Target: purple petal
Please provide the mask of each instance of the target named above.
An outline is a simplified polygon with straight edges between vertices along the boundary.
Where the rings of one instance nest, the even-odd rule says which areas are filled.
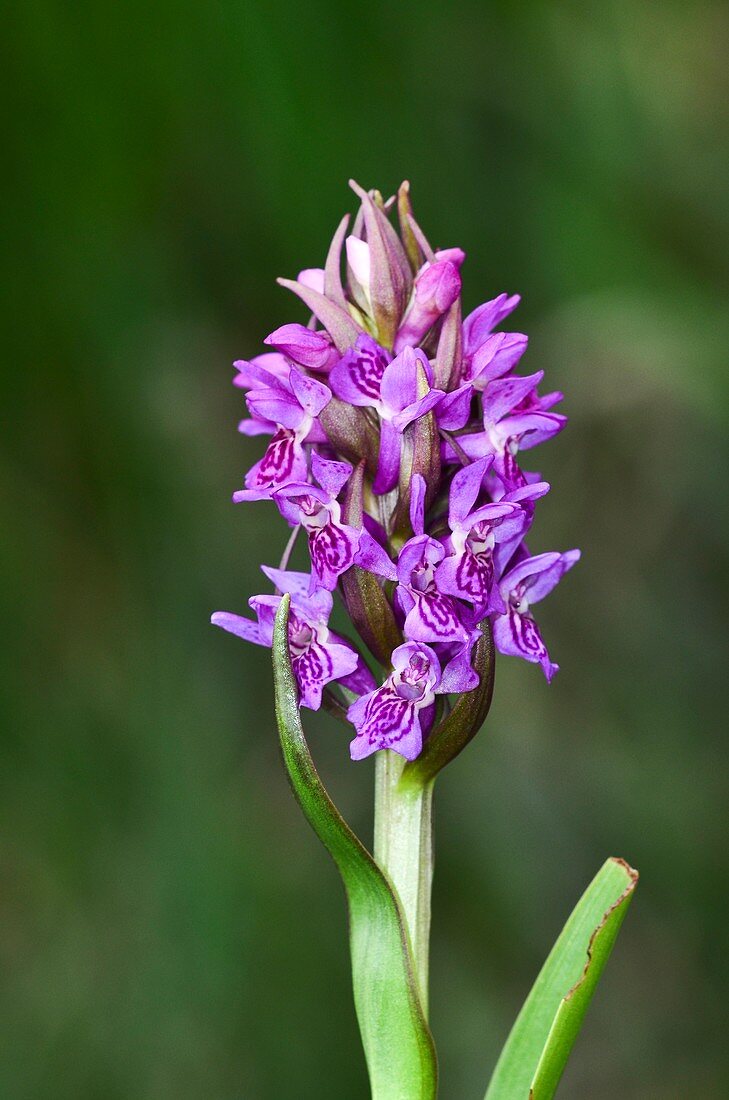
[[[329,460],[321,457],[315,450],[311,457],[313,475],[328,495],[333,499],[337,496],[351,475],[353,468],[350,463]]]
[[[419,392],[418,379],[418,367],[421,366],[424,371],[428,386],[432,386],[432,371],[426,356],[418,349],[407,347],[387,366],[383,374],[380,391],[382,400],[392,417],[415,402],[423,395]]]
[[[439,591],[445,594],[452,595],[488,609],[489,600],[494,588],[494,563],[490,555],[475,555],[467,548],[462,554],[448,556],[438,567],[436,573],[436,581]],[[502,601],[498,600],[497,608],[502,606]]]
[[[300,482],[307,474],[306,458],[302,447],[290,431],[281,428],[271,440],[262,459],[251,468],[245,479],[246,489],[236,492],[233,497],[234,502],[269,498],[274,492],[292,482]]]
[[[389,361],[389,354],[368,335],[363,333],[358,337],[354,348],[349,349],[332,370],[329,376],[329,382],[335,394],[341,399],[358,406],[371,406],[380,401],[380,388],[383,375]]]
[[[452,530],[459,525],[472,510],[480,492],[484,477],[493,462],[493,456],[487,456],[474,462],[456,473],[451,484],[449,508],[449,524]]]
[[[385,549],[372,536],[367,530],[363,529],[360,534],[358,549],[354,559],[354,564],[388,580],[397,580],[396,568]]]
[[[425,415],[438,405],[444,394],[439,390],[433,389],[394,416],[392,422],[395,428],[402,433],[409,424]]]
[[[553,413],[526,413],[521,415],[506,418],[499,423],[499,431],[504,437],[518,440],[520,449],[526,450],[550,439],[564,429],[567,422],[567,417]]]
[[[500,587],[503,594],[511,593],[519,586],[524,586],[529,604],[536,603],[550,593],[562,577],[580,558],[581,553],[577,548],[564,553],[552,552],[545,553],[523,560],[510,571],[500,582]]]
[[[405,617],[404,634],[408,640],[427,642],[448,642],[457,641],[464,637],[464,628],[459,616],[456,602],[452,597],[438,592],[419,593],[410,588],[409,593],[414,600],[414,605]]]
[[[277,352],[270,352],[258,356],[251,360],[236,360],[233,365],[238,372],[233,380],[233,384],[240,388],[246,389],[280,385],[286,387],[290,368],[290,364],[283,355]]]
[[[458,694],[474,690],[479,685],[479,678],[472,666],[472,660],[471,656],[473,648],[481,633],[477,631],[472,633],[469,637],[445,665],[440,687],[441,693]]]
[[[437,261],[448,261],[453,264],[460,270],[466,258],[466,254],[459,246],[447,249],[440,249],[435,252],[435,257]]]
[[[496,423],[509,414],[534,390],[543,377],[544,371],[539,371],[532,375],[524,377],[518,376],[497,379],[489,384],[483,395],[484,425]]]
[[[314,710],[319,709],[321,705],[322,691],[325,685],[345,675],[352,673],[357,668],[358,657],[354,650],[342,644],[313,642],[300,655],[292,658],[292,667],[298,683],[300,694],[300,704]]]
[[[456,440],[461,450],[472,460],[477,460],[490,455],[493,459],[495,446],[490,433],[485,432],[465,433],[457,436]],[[453,448],[449,440],[443,439],[441,446],[442,457],[444,462],[460,462],[460,457]]]
[[[293,323],[281,326],[264,339],[264,343],[274,347],[297,363],[314,370],[328,370],[339,357],[328,334],[311,330],[300,324]]]
[[[448,431],[457,431],[466,425],[470,417],[471,406],[474,390],[472,384],[468,383],[449,393],[446,393],[438,405],[437,414],[438,427]]]
[[[433,691],[437,691],[440,682],[441,672],[440,663],[436,653],[430,646],[415,642],[407,642],[394,649],[392,656],[392,664],[395,672],[403,673],[413,664],[413,658],[419,659],[422,665],[427,666],[427,678],[429,686]]]
[[[265,434],[271,435],[276,433],[277,426],[274,422],[262,420],[246,418],[239,422],[238,427],[238,431],[242,434],[248,437],[253,437]]]
[[[246,397],[246,403],[251,415],[257,419],[273,422],[282,427],[295,430],[299,428],[305,418],[305,414],[298,400],[290,393],[268,389],[263,390],[251,390]]]
[[[310,623],[327,623],[332,610],[333,602],[331,592],[322,588],[317,588],[312,593],[311,577],[309,573],[282,570],[262,565],[261,570],[281,593],[289,593],[293,599],[293,605],[297,613],[302,613]]]
[[[211,617],[211,623],[254,644],[263,645],[268,644],[261,638],[261,629],[259,624],[241,616],[226,612],[215,612]]]
[[[487,524],[490,528],[496,542],[504,541],[516,534],[522,534],[525,526],[525,510],[514,503],[502,499],[497,502],[489,502],[475,509],[467,518],[466,523],[470,529],[479,524]]]
[[[508,296],[503,293],[496,298],[478,307],[466,317],[463,324],[464,346],[464,353],[470,356],[489,334],[499,324],[516,308],[520,301],[520,295]]]
[[[402,443],[402,436],[389,421],[383,420],[381,424],[379,456],[377,473],[373,483],[374,494],[381,495],[390,491],[397,485],[399,475]]]
[[[425,479],[419,474],[414,474],[412,480],[411,489],[410,512],[410,520],[413,531],[416,536],[420,536],[424,534],[425,501],[426,493],[426,486]]]
[[[416,707],[402,698],[387,684],[354,703],[347,713],[357,728],[357,736],[349,746],[352,760],[363,759],[379,749],[391,749],[409,760],[415,759],[422,749],[422,733]]]
[[[548,683],[560,667],[551,661],[537,625],[533,618],[519,614],[511,609],[508,614],[499,616],[494,620],[493,627],[494,640],[497,648],[502,654],[520,657],[530,662],[541,664]]]
[[[298,273],[297,281],[305,287],[323,295],[325,291],[325,273],[323,269],[319,268],[304,269]]]
[[[525,504],[529,504],[546,495],[550,489],[549,483],[542,481],[539,481],[523,486],[503,496],[503,501]]]
[[[415,280],[413,295],[409,308],[398,330],[394,346],[396,354],[406,346],[418,344],[432,326],[460,295],[461,280],[456,266],[447,260],[425,265]]]
[[[357,665],[353,672],[345,675],[338,676],[337,680],[343,687],[357,695],[361,696],[368,693],[376,688],[376,683],[372,673],[364,661],[361,656],[357,655]]]
[[[290,383],[294,394],[303,409],[312,417],[316,417],[329,402],[332,397],[329,387],[316,379],[302,374],[299,370],[292,368],[290,376]]]
[[[470,378],[478,383],[480,389],[489,382],[510,372],[517,364],[525,352],[528,342],[528,337],[520,333],[493,333],[474,352],[470,366]]]
[[[342,524],[330,523],[322,527],[309,532],[309,547],[313,570],[312,583],[318,583],[328,590],[333,590],[336,586],[339,576],[353,565],[359,541],[360,533],[352,527]]]
[[[428,566],[433,569],[445,557],[445,549],[439,542],[427,535],[423,534],[410,539],[402,548],[398,557],[397,570],[398,581],[401,585],[410,586],[413,579],[414,570],[420,575],[427,573]]]

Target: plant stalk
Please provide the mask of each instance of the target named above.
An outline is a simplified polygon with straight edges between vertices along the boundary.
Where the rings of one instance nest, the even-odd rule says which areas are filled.
[[[376,861],[389,878],[399,897],[407,924],[423,1011],[427,1019],[428,1004],[429,943],[431,910],[431,893],[433,870],[433,781],[420,785],[399,785],[405,762],[403,758],[390,750],[381,750],[376,754],[375,777],[374,854]]]

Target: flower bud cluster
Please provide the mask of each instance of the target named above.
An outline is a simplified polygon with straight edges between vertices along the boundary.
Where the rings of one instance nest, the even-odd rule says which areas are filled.
[[[556,673],[532,610],[580,556],[577,550],[530,555],[525,543],[538,501],[550,486],[520,466],[521,453],[559,433],[567,419],[553,410],[562,393],[539,394],[543,371],[521,376],[514,373],[527,347],[527,336],[500,328],[519,303],[518,296],[499,295],[461,318],[461,249],[433,250],[413,216],[406,182],[389,202],[352,184],[361,204],[349,236],[349,217],[340,222],[323,268],[303,270],[296,281],[279,280],[302,300],[312,315],[309,324],[287,323],[264,339],[269,351],[237,364],[234,384],[243,390],[249,416],[239,425],[243,434],[268,438],[264,454],[248,473],[234,501],[272,501],[293,532],[279,568],[262,567],[276,592],[249,600],[255,620],[219,611],[211,621],[257,645],[271,646],[274,616],[283,594],[290,593],[289,644],[302,706],[318,709],[324,703],[345,712],[355,731],[350,752],[355,760],[387,747],[411,761],[419,755],[446,697],[475,691],[480,683],[472,652],[484,629],[490,629],[498,651],[540,664],[548,680]],[[335,634],[328,627],[335,589],[339,590],[359,643]],[[299,531],[308,539],[310,573],[287,570],[291,542]],[[390,218],[396,205],[400,232]]]

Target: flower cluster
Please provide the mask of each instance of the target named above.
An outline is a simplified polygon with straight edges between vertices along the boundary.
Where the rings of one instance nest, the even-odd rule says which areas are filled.
[[[272,501],[293,532],[279,568],[262,567],[276,592],[249,600],[257,621],[219,611],[213,623],[254,643],[271,646],[275,611],[284,592],[290,594],[289,645],[302,705],[317,710],[324,702],[346,713],[356,732],[350,748],[354,760],[388,747],[410,760],[419,755],[445,696],[474,691],[480,680],[472,661],[475,644],[489,625],[498,651],[540,664],[549,681],[556,671],[531,610],[579,558],[579,550],[530,555],[525,543],[537,503],[550,486],[520,466],[521,453],[561,432],[567,418],[553,410],[563,395],[538,393],[543,371],[523,376],[514,373],[527,347],[527,336],[500,328],[519,303],[518,296],[499,295],[461,319],[461,249],[433,250],[413,216],[406,182],[389,202],[352,184],[361,204],[350,234],[345,216],[333,238],[324,268],[303,270],[296,281],[278,280],[301,299],[312,315],[309,324],[287,323],[264,339],[269,351],[236,365],[234,384],[243,390],[249,415],[239,426],[243,434],[269,437],[263,457],[250,469],[234,501]],[[354,630],[382,669],[379,685],[356,644],[328,629],[334,590],[340,592]],[[287,570],[293,540],[300,531],[307,537],[310,573]],[[400,234],[389,216],[397,207]]]

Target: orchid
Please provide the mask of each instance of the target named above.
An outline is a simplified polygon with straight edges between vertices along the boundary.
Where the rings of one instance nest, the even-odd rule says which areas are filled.
[[[444,395],[442,391],[433,387],[433,372],[430,362],[423,352],[408,345],[392,361],[385,349],[379,347],[368,337],[359,336],[354,348],[343,357],[331,373],[330,382],[336,396],[354,405],[367,406],[377,411],[380,421],[380,444],[378,469],[373,485],[373,492],[383,494],[394,488],[399,475],[401,452],[401,436],[409,425],[432,410]]]
[[[232,498],[236,502],[269,498],[276,489],[286,486],[290,481],[305,478],[307,465],[303,444],[304,440],[315,438],[314,431],[317,416],[331,399],[331,393],[325,385],[292,366],[284,378],[253,363],[246,363],[239,372],[250,386],[246,402],[254,422],[266,426],[271,425],[275,430],[264,456],[246,475],[246,489],[236,492]]]
[[[268,647],[272,645],[275,616],[284,593],[291,595],[291,608],[288,625],[288,636],[293,668],[299,690],[300,704],[314,710],[321,708],[323,688],[334,680],[344,680],[357,672],[360,661],[358,654],[346,641],[329,630],[328,622],[333,606],[332,594],[323,588],[317,588],[312,594],[309,574],[285,571],[262,566],[263,572],[275,585],[280,595],[263,595],[252,597],[248,604],[257,615],[257,621],[226,612],[213,613],[212,624],[255,644]]]
[[[293,362],[311,370],[327,373],[339,358],[328,333],[309,329],[302,325],[294,323],[281,326],[264,339],[263,343],[273,347]]]
[[[504,612],[496,616],[494,622],[494,636],[500,652],[521,657],[531,662],[540,663],[549,682],[560,667],[550,660],[539,629],[530,612],[530,607],[550,593],[564,574],[579,560],[580,551],[576,549],[563,553],[548,553],[526,558],[513,567],[499,582],[499,588],[504,606]]]
[[[516,373],[529,344],[525,334],[500,328],[520,303],[518,295],[499,294],[462,317],[461,294],[465,253],[459,248],[434,250],[413,215],[407,182],[390,201],[353,183],[361,207],[352,225],[342,218],[322,266],[306,268],[293,280],[278,280],[304,303],[309,316],[283,324],[263,340],[267,351],[236,363],[235,385],[244,392],[248,417],[239,425],[242,435],[269,440],[233,501],[272,500],[291,531],[278,568],[261,567],[276,591],[249,599],[255,618],[217,611],[211,621],[229,633],[273,650],[277,715],[284,762],[305,815],[337,862],[348,892],[355,1000],[376,1100],[434,1100],[437,1075],[433,1042],[427,1024],[433,783],[438,773],[459,755],[484,724],[493,693],[495,652],[540,665],[548,682],[558,671],[532,612],[580,558],[579,550],[530,554],[525,543],[550,484],[518,464],[516,457],[561,433],[568,420],[554,409],[562,393],[539,393],[544,371]],[[572,1007],[553,1036],[552,1023],[564,995],[591,966],[593,984],[607,956],[599,938],[607,927],[616,931],[636,874],[610,860],[583,900],[595,938],[587,964],[578,953],[585,936],[573,936],[557,953],[561,976],[574,978],[551,1002],[540,990],[526,1006],[493,1076],[487,1100],[551,1096],[567,1055],[582,1016]],[[326,709],[347,727],[351,760],[375,756],[375,842],[372,856],[342,820],[313,766],[298,708]],[[309,572],[287,568],[299,531],[307,539]],[[339,593],[347,625],[342,635],[328,626]]]
[[[348,708],[347,716],[357,729],[357,736],[351,743],[351,758],[357,761],[380,749],[393,749],[406,759],[415,759],[421,751],[424,736],[422,712],[432,711],[435,695],[440,690],[441,674],[439,661],[432,648],[415,642],[408,642],[397,648],[392,655],[393,671],[383,685],[362,696]]]

